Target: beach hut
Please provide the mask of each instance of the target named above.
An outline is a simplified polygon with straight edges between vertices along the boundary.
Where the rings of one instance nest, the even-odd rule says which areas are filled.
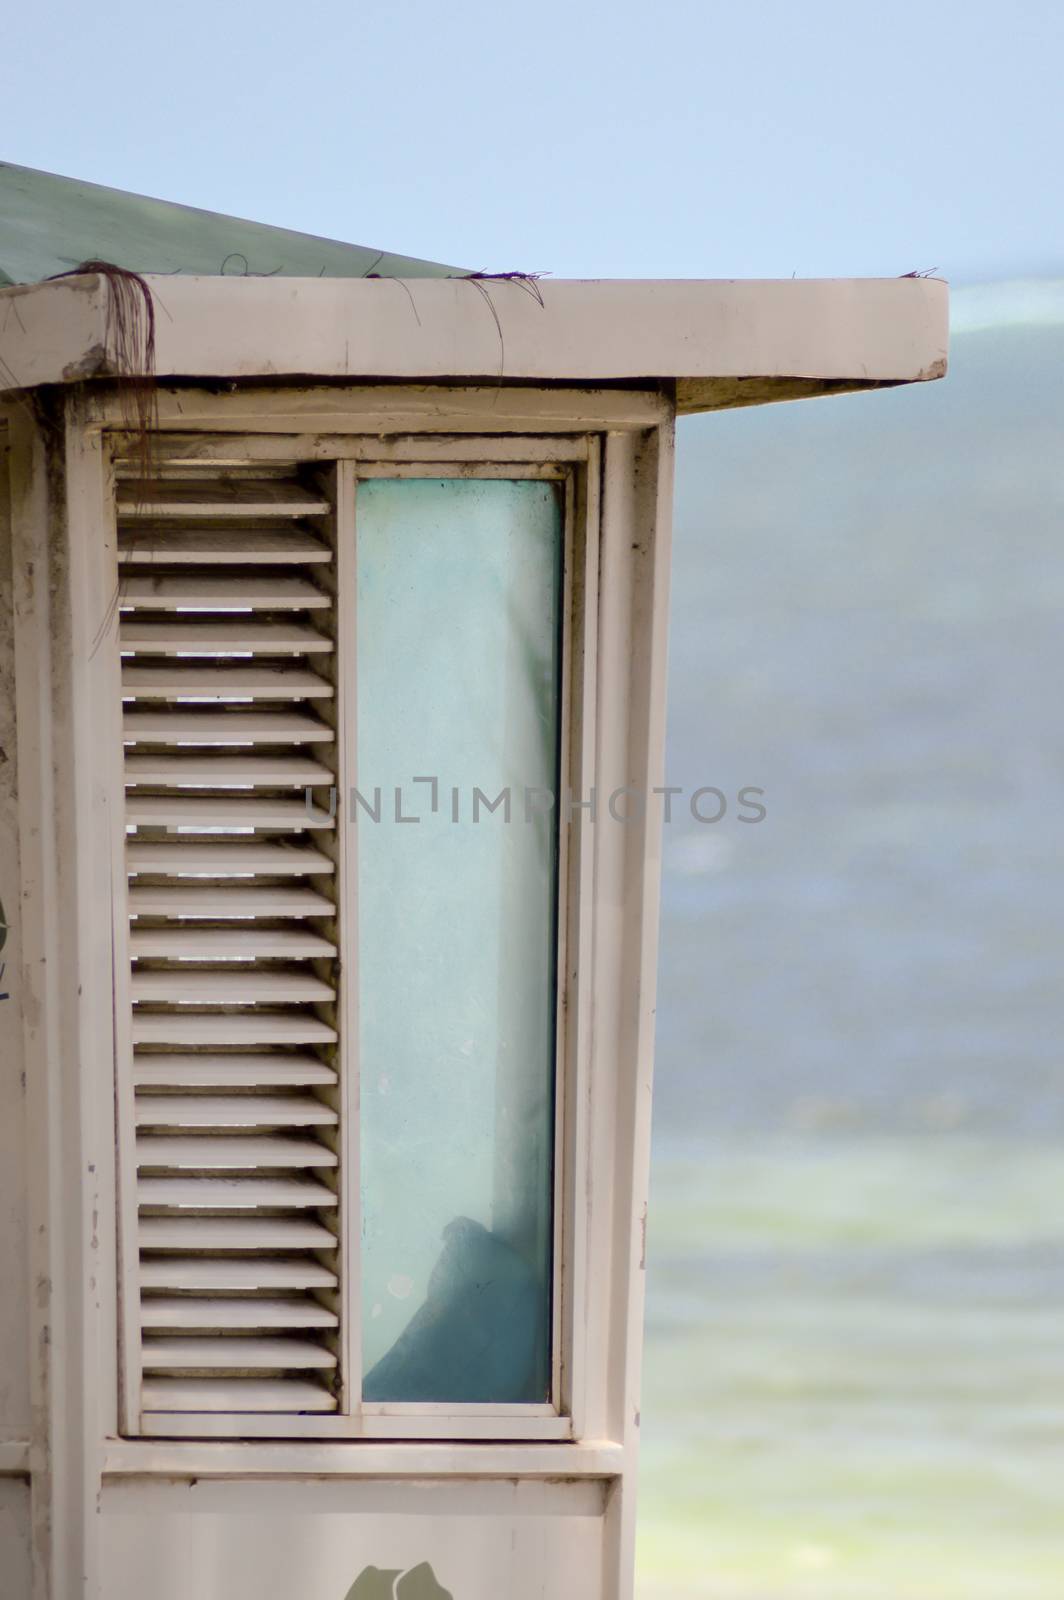
[[[578,282],[477,274],[234,220],[12,167],[0,167],[0,1152],[0,1568],[9,1600],[499,1600],[619,1600],[632,1590],[660,841],[665,818],[682,807],[706,821],[713,802],[672,785],[663,764],[672,464],[677,415],[936,379],[945,369],[946,288],[937,280]]]

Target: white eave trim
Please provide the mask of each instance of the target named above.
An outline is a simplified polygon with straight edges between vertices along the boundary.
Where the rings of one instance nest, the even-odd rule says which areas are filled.
[[[780,281],[540,281],[534,286],[502,280],[426,279],[315,279],[166,276],[147,279],[156,301],[156,375],[161,379],[318,379],[649,384],[675,381],[680,410],[696,410],[800,395],[933,379],[944,374],[947,351],[948,286],[930,278]],[[0,391],[116,375],[108,321],[108,287],[102,276],[90,275],[0,290]]]

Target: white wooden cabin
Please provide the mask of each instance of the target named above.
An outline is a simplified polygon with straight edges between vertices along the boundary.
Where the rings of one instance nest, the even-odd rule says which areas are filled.
[[[6,1600],[622,1600],[632,1589],[654,1006],[674,422],[678,414],[928,380],[945,371],[947,290],[936,280],[601,282],[474,280],[411,262],[385,276],[169,274],[144,277],[155,315],[154,361],[112,275],[92,271],[0,290],[0,938],[0,1586]],[[151,267],[150,241],[117,265]]]

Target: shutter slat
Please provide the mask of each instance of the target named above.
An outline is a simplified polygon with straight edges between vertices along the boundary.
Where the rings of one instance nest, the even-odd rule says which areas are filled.
[[[133,536],[119,545],[118,558],[123,565],[170,564],[198,564],[267,563],[272,565],[329,562],[329,548],[309,533],[250,530],[156,529],[138,528]]]
[[[289,518],[328,514],[330,502],[321,496],[284,481],[252,481],[231,477],[227,479],[214,478],[208,482],[175,480],[163,483],[125,480],[120,483],[117,492],[117,508],[121,517],[139,521],[159,517],[179,516],[188,518],[271,517]]]
[[[295,700],[332,697],[334,687],[316,672],[284,666],[275,668],[251,665],[226,665],[213,669],[177,663],[171,667],[126,666],[122,673],[122,694],[127,700],[168,698],[180,703],[184,701],[245,700]]]
[[[191,756],[129,754],[125,761],[125,780],[127,784],[175,785],[181,787],[318,787],[331,785],[334,781],[333,771],[305,756]]]
[[[202,929],[166,926],[161,928],[141,929],[134,928],[130,935],[130,953],[136,959],[150,957],[180,960],[248,960],[268,958],[325,958],[335,955],[336,947],[332,942],[300,927],[269,930],[250,929],[245,926],[235,929]]]
[[[283,1252],[307,1249],[330,1251],[336,1248],[336,1237],[320,1222],[302,1217],[261,1217],[189,1218],[179,1214],[172,1216],[146,1216],[140,1218],[138,1231],[141,1249],[147,1251],[249,1251],[272,1252],[274,1259]],[[270,1262],[271,1256],[246,1260],[245,1265],[265,1268]],[[170,1271],[171,1257],[153,1257],[157,1269]],[[211,1266],[211,1258],[203,1258],[204,1272]],[[164,1286],[172,1280],[162,1278]]]
[[[306,1368],[328,1369],[336,1365],[336,1355],[312,1341],[271,1337],[253,1340],[236,1337],[213,1339],[192,1336],[176,1338],[148,1336],[142,1345],[145,1371],[170,1369],[202,1369],[278,1370]]]
[[[143,1384],[143,1409],[149,1414],[216,1412],[259,1414],[313,1414],[333,1412],[337,1409],[336,1399],[328,1390],[306,1381],[290,1380],[269,1381],[207,1379],[156,1379]]]
[[[187,798],[178,793],[171,797],[139,796],[134,793],[127,797],[126,814],[128,823],[135,826],[181,828],[186,831],[203,833],[222,828],[244,828],[258,831],[288,831],[329,829],[335,826],[335,818],[321,808],[310,806],[299,800],[265,798]]]
[[[306,1297],[287,1299],[248,1298],[244,1299],[197,1299],[182,1297],[154,1296],[141,1301],[141,1323],[143,1328],[171,1330],[232,1329],[236,1330],[290,1328],[335,1328],[338,1323],[337,1315],[326,1307]]]
[[[333,874],[334,864],[330,858],[318,850],[287,845],[254,842],[198,843],[162,843],[135,841],[127,845],[127,864],[131,873],[150,873],[176,876],[191,875],[203,877],[313,875]]]
[[[327,610],[331,604],[330,596],[307,579],[300,577],[272,578],[265,574],[252,577],[147,576],[122,577],[119,598],[120,610],[127,612],[143,610],[186,611],[191,613],[308,610]]]
[[[230,619],[222,625],[202,621],[182,622],[167,620],[150,622],[125,620],[121,623],[119,642],[122,653],[219,658],[223,660],[235,655],[258,654],[273,655],[330,653],[334,648],[333,641],[325,634],[303,624]]]
[[[137,1054],[134,1059],[134,1078],[138,1087],[167,1088],[253,1088],[300,1087],[336,1084],[336,1073],[332,1067],[314,1057],[305,1055],[215,1055],[202,1051],[190,1055],[156,1054]]]
[[[337,1167],[338,1156],[327,1147],[312,1140],[287,1137],[283,1134],[273,1137],[244,1136],[231,1138],[224,1136],[202,1138],[191,1136],[142,1135],[135,1146],[139,1168],[200,1171],[221,1170],[248,1170],[295,1168],[311,1170]]]
[[[231,1178],[139,1177],[137,1187],[138,1199],[141,1207],[170,1207],[179,1209],[236,1210],[252,1207],[291,1208],[334,1208],[337,1204],[337,1195],[323,1184],[306,1179],[286,1178]]]
[[[148,1012],[137,1010],[133,1013],[132,1032],[134,1044],[159,1044],[192,1048],[215,1045],[247,1046],[273,1044],[330,1044],[336,1041],[336,1031],[310,1014],[250,1011],[244,1014],[177,1012]]]
[[[215,919],[298,918],[330,916],[335,909],[332,900],[310,889],[296,888],[247,888],[231,884],[220,895],[214,887],[132,886],[129,891],[129,908],[132,919],[142,916],[164,916],[180,921],[186,919]]]
[[[254,746],[260,744],[296,744],[330,742],[336,737],[329,725],[305,711],[257,712],[234,709],[223,711],[178,711],[157,707],[149,710],[127,710],[123,717],[124,740],[128,743],[153,743],[182,746]]]
[[[336,995],[333,986],[306,972],[229,970],[217,971],[160,969],[133,972],[131,980],[132,997],[135,1003],[150,1001],[190,1005],[227,1005],[248,1004],[265,1001],[282,1002],[329,1001]]]
[[[329,1290],[337,1286],[337,1276],[312,1258],[231,1257],[227,1258],[170,1256],[159,1257],[149,1256],[141,1263],[141,1287],[148,1291],[214,1294],[230,1292]]]
[[[135,1110],[137,1124],[142,1127],[205,1127],[334,1126],[338,1120],[338,1114],[323,1102],[311,1096],[219,1096],[166,1094],[168,1095],[138,1095]]]

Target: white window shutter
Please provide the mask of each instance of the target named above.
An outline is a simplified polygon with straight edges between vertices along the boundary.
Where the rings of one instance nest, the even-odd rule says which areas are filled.
[[[118,507],[137,1183],[143,1412],[322,1413],[337,1409],[340,1339],[339,1171],[343,1157],[337,1072],[337,841],[329,791],[336,785],[335,566],[332,496],[293,468],[172,469],[146,487],[120,478]]]

